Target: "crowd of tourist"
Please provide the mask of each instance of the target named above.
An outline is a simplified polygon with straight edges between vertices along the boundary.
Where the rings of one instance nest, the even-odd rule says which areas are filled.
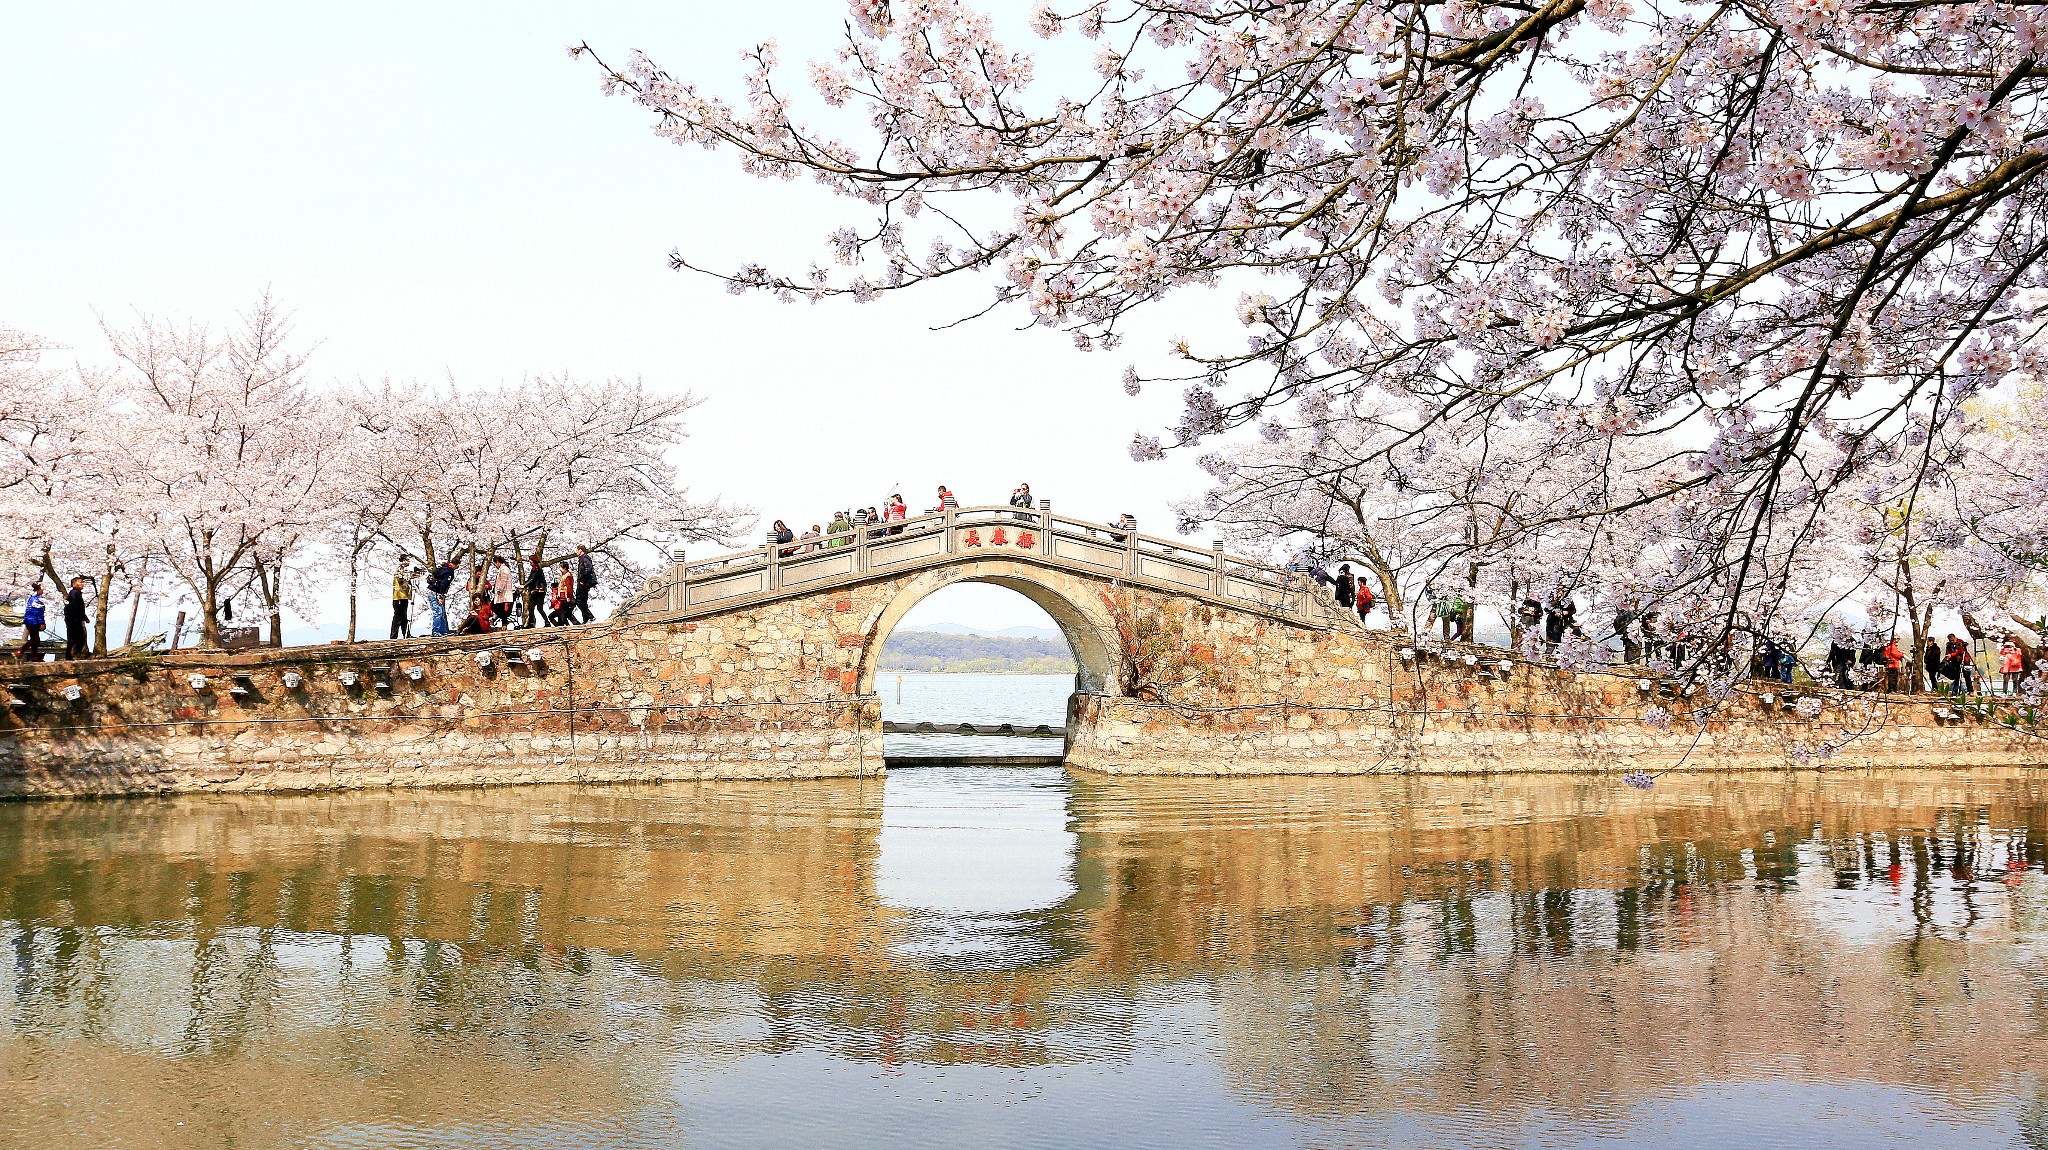
[[[769,543],[777,548],[778,557],[788,559],[852,546],[864,539],[869,541],[903,533],[903,523],[909,518],[908,506],[901,493],[892,493],[878,505],[838,510],[822,525],[814,522],[807,530],[798,531],[782,519],[775,520],[769,534]],[[1022,514],[1035,506],[1029,483],[1020,483],[1010,494],[1007,505],[1021,509],[1018,518],[1028,521],[1036,517]],[[921,514],[934,514],[960,506],[957,496],[944,484],[937,487],[932,506],[925,508]],[[1134,525],[1135,521],[1127,514],[1123,518]]]
[[[480,634],[513,629],[595,622],[589,599],[597,584],[596,562],[588,546],[578,546],[573,557],[560,560],[551,570],[539,553],[527,558],[524,574],[517,573],[507,556],[495,556],[471,566],[461,590],[456,587],[461,573],[453,558],[445,558],[422,574],[409,557],[403,558],[393,578],[390,638],[411,637],[415,592],[424,589],[431,635]]]
[[[2033,668],[2033,656],[2018,634],[2001,633],[1985,652],[1991,672],[1985,673],[1971,641],[1952,633],[1927,642],[1917,662],[1896,636],[1876,635],[1857,641],[1838,631],[1831,637],[1823,665],[1804,668],[1810,680],[1848,690],[1972,695],[1996,691],[2019,694]],[[1517,604],[1508,621],[1527,652],[1544,657],[1554,656],[1566,642],[1597,643],[1618,663],[1679,666],[1700,653],[1701,637],[1685,624],[1666,621],[1656,609],[1617,609],[1606,636],[1590,636],[1579,620],[1579,606],[1571,592],[1558,592],[1546,597],[1528,595]],[[1705,652],[1708,668],[1723,674],[1747,654],[1751,676],[1790,683],[1803,665],[1795,645],[1774,635],[1756,635],[1741,645],[1733,633],[1722,636],[1717,649]],[[1355,613],[1362,623],[1379,599],[1350,562],[1338,563],[1334,573],[1305,549],[1287,569],[1324,589],[1335,606]],[[1465,595],[1425,586],[1419,598],[1426,629],[1439,626],[1444,642],[1472,642],[1476,607]]]

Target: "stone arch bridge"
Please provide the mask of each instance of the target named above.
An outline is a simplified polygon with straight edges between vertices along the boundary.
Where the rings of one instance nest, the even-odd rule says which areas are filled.
[[[1269,565],[1226,555],[1220,544],[1208,551],[1119,527],[1056,516],[1048,508],[976,507],[955,509],[807,543],[774,545],[697,562],[678,560],[621,605],[616,617],[629,621],[688,621],[773,612],[773,605],[792,602],[808,618],[823,618],[817,605],[830,601],[834,642],[859,653],[840,665],[840,675],[853,674],[856,694],[871,694],[879,650],[896,625],[918,601],[952,582],[984,582],[1012,589],[1041,607],[1058,625],[1077,661],[1077,692],[1090,695],[1123,693],[1131,688],[1122,656],[1135,611],[1156,610],[1161,601],[1173,601],[1208,618],[1239,617],[1256,634],[1267,624],[1298,632],[1363,631],[1353,614],[1320,595],[1312,582]],[[800,647],[821,636],[799,629],[794,637]]]
[[[1079,665],[1064,755],[1068,766],[1112,774],[1437,773],[1787,768],[1827,745],[1833,766],[2010,766],[2048,763],[2048,744],[1931,697],[1872,696],[1769,684],[1711,705],[1637,667],[1582,674],[1522,661],[1497,648],[1419,643],[1400,633],[1368,631],[1303,580],[1264,564],[1038,509],[978,506],[865,529],[809,547],[785,544],[669,566],[602,624],[495,635],[34,665],[18,670],[0,719],[0,795],[316,789],[566,781],[863,776],[884,770],[883,727],[873,679],[883,642],[915,603],[949,583],[978,580],[1011,588],[1042,606],[1063,631]],[[1679,716],[1666,727],[1643,721],[1653,705]]]

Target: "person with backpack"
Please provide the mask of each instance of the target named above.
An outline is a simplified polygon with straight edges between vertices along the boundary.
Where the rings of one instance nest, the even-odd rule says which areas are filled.
[[[24,643],[21,649],[21,658],[25,661],[42,662],[41,647],[41,633],[45,626],[46,616],[46,606],[39,580],[33,586],[25,602],[23,612]]]
[[[578,545],[575,573],[575,594],[573,610],[581,613],[584,624],[594,622],[594,615],[589,604],[589,597],[596,585],[596,574],[594,558],[587,545]]]
[[[448,614],[446,608],[446,597],[451,589],[457,571],[451,559],[444,559],[428,577],[427,583],[431,622],[431,634],[437,637],[449,635]]]
[[[1963,696],[1969,692],[1970,668],[1971,661],[1967,645],[1957,636],[1951,633],[1947,637],[1946,645],[1942,657],[1942,675],[1950,681],[1950,694]]]
[[[1462,595],[1454,593],[1437,599],[1434,608],[1436,616],[1440,619],[1443,636],[1446,641],[1463,641],[1466,637],[1466,616],[1470,605]]]

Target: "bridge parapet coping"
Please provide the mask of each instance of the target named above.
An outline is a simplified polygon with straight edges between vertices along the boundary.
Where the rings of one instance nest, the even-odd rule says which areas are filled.
[[[1313,582],[1294,572],[1226,553],[1220,542],[1206,549],[1142,533],[1132,525],[1103,524],[1054,514],[1047,500],[1033,508],[1004,505],[951,508],[902,521],[862,526],[814,540],[774,543],[690,563],[679,550],[673,563],[620,606],[620,615],[634,618],[691,617],[981,558],[1021,560],[1130,583],[1321,629],[1359,626],[1350,614],[1323,600]]]

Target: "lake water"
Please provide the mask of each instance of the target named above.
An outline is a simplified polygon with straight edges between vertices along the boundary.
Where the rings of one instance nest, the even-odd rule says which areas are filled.
[[[1057,727],[1064,723],[1075,680],[1073,675],[1034,675],[885,672],[877,674],[876,689],[881,698],[884,720],[914,722],[1036,725],[1042,723]],[[892,757],[980,757],[1061,754],[1064,740],[929,734],[900,734],[885,736],[885,753]]]
[[[2040,1041],[2048,1009],[2048,774],[1668,776],[1648,793],[1592,778],[1105,780],[1041,768],[896,771],[885,781],[678,785],[0,804],[0,1147],[1490,1147],[2048,1146]]]

